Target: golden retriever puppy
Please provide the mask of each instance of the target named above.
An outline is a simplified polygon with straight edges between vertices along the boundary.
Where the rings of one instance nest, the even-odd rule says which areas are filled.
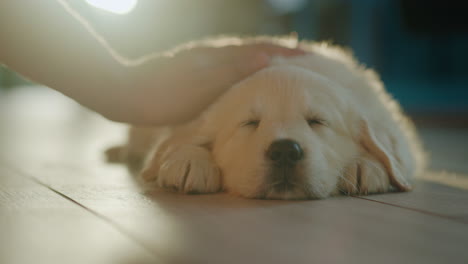
[[[308,51],[308,55],[286,58],[274,58],[270,66],[261,70],[235,85],[198,118],[187,124],[169,128],[131,128],[129,140],[126,146],[110,150],[107,154],[128,162],[131,168],[142,176],[143,182],[154,182],[158,187],[170,188],[186,193],[209,193],[225,191],[249,198],[282,199],[307,199],[322,198],[339,194],[362,194],[412,190],[413,179],[423,169],[423,157],[413,126],[401,111],[398,104],[388,95],[378,77],[374,72],[359,65],[351,55],[339,48],[322,43],[301,43],[302,47]],[[273,40],[284,45],[292,45],[287,41]],[[243,40],[235,39],[241,45]]]

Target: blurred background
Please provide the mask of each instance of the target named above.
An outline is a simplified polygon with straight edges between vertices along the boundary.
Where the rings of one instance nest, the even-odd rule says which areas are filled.
[[[127,57],[133,58],[156,51],[162,51],[184,42],[205,37],[223,34],[248,35],[265,34],[289,34],[295,31],[300,39],[326,41],[352,48],[360,61],[369,67],[375,68],[380,74],[389,92],[399,101],[421,130],[425,143],[438,160],[445,160],[439,164],[433,163],[433,167],[448,168],[458,171],[468,171],[468,167],[463,160],[468,154],[468,77],[468,19],[463,1],[409,0],[212,0],[127,0],[114,1],[93,0],[68,0],[72,7],[88,20],[98,32],[106,38],[114,48]],[[0,95],[29,83],[20,76],[5,68],[0,67]],[[447,130],[455,127],[459,130]],[[428,127],[436,129],[423,130]]]
[[[352,48],[360,61],[379,72],[388,89],[401,103],[405,109],[419,121],[424,122],[431,116],[433,122],[442,122],[454,125],[467,125],[468,101],[468,21],[462,1],[373,0],[236,0],[230,1],[208,0],[120,0],[128,3],[128,8],[111,12],[89,5],[107,1],[89,0],[74,0],[70,2],[79,13],[87,18],[100,34],[104,35],[117,50],[129,57],[135,57],[158,50],[165,50],[177,44],[199,38],[221,34],[239,34],[243,35],[264,34],[288,34],[296,31],[300,39],[327,41]],[[0,73],[0,88],[6,88],[24,84],[24,79],[2,67]]]

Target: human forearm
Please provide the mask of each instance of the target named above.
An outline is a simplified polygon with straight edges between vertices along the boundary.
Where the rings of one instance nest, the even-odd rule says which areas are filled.
[[[122,84],[122,79],[126,78],[126,69],[117,63],[93,37],[75,20],[70,17],[59,3],[54,0],[31,1],[27,0],[6,0],[0,2],[0,37],[1,41],[0,52],[1,62],[32,80],[55,89],[74,99],[88,107],[100,112],[112,102],[103,102],[99,99],[106,94],[123,89]]]
[[[193,47],[163,56],[155,54],[145,57],[143,61],[122,59],[90,28],[89,24],[67,7],[66,0],[43,0],[39,1],[21,0],[0,0],[0,61],[28,78],[57,90],[74,99],[78,102],[112,120],[145,125],[160,125],[184,122],[194,118],[227,89],[240,80],[268,65],[269,57],[276,55],[288,56],[304,54],[300,49],[291,49],[268,43],[252,43],[238,46],[208,47]]]

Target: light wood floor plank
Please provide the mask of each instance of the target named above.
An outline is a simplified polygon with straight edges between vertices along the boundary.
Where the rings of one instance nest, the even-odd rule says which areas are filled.
[[[118,232],[107,224],[76,205],[58,195],[49,189],[33,181],[26,179],[2,166],[0,170],[0,263],[4,264],[45,263],[94,263],[99,264],[112,263],[158,263],[154,256],[127,237]]]
[[[468,191],[463,189],[456,188],[422,180],[417,182],[417,186],[413,191],[408,193],[373,195],[364,197],[365,199],[392,204],[394,205],[416,210],[430,214],[438,215],[464,223],[468,224]]]
[[[159,190],[140,191],[128,184],[126,176],[109,178],[109,174],[104,173],[106,165],[95,171],[89,169],[87,174],[75,174],[66,167],[56,166],[53,170],[41,171],[48,176],[43,178],[47,183],[86,206],[106,216],[118,225],[130,232],[167,263],[240,263],[252,261],[256,263],[298,263],[323,262],[374,263],[378,258],[380,263],[400,262],[421,263],[439,263],[447,261],[459,261],[468,257],[465,247],[468,243],[468,225],[439,217],[383,204],[349,197],[345,197],[316,201],[267,201],[242,199],[223,194],[213,195],[181,195]],[[411,194],[388,194],[403,199],[411,199]],[[381,259],[388,255],[388,261]]]

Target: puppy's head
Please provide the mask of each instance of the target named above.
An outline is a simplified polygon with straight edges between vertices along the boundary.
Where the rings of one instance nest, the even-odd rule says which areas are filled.
[[[232,88],[212,109],[207,118],[213,126],[214,135],[213,146],[213,155],[223,174],[224,186],[228,191],[252,198],[289,199],[323,198],[335,191],[345,163],[355,156],[358,150],[355,142],[350,139],[351,132],[345,124],[344,119],[352,123],[351,116],[345,116],[348,108],[345,91],[336,84],[326,78],[307,70],[292,66],[275,66],[261,71]]]
[[[410,134],[402,135],[410,130],[407,121],[396,108],[396,103],[387,98],[384,91],[372,86],[372,80],[358,78],[338,83],[309,69],[285,64],[273,66],[258,72],[230,89],[202,118],[205,122],[201,132],[204,145],[211,146],[214,158],[223,175],[223,186],[230,192],[252,198],[283,199],[299,199],[322,198],[342,192],[347,193],[363,193],[393,190],[406,191],[412,189],[411,178],[419,172],[421,167],[417,157],[420,151],[406,139]],[[342,86],[350,82],[355,86],[363,86],[358,89]]]

